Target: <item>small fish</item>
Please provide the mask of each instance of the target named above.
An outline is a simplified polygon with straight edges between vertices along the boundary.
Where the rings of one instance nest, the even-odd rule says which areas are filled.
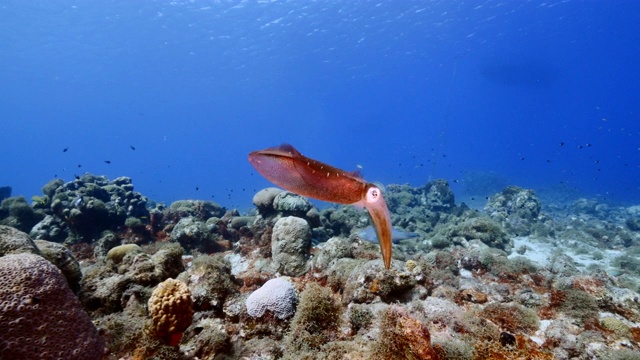
[[[392,227],[392,243],[397,244],[401,241],[404,240],[417,237],[420,235],[416,233],[402,231]],[[369,225],[368,227],[357,232],[356,231],[357,236],[364,240],[374,243],[378,243],[377,236],[373,227]]]
[[[107,164],[111,164],[111,162],[112,161],[108,160],[103,161]]]
[[[63,152],[67,152],[69,148],[70,147],[66,147],[61,151]]]
[[[80,196],[79,195],[72,203],[74,207],[80,207],[82,206],[84,202],[82,197]]]

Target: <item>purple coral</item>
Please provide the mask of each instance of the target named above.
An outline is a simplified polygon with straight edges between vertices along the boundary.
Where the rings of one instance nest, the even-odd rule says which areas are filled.
[[[0,359],[61,359],[94,360],[101,359],[104,353],[104,343],[88,315],[84,311],[78,298],[73,294],[60,270],[39,255],[25,253],[0,257],[0,331]]]

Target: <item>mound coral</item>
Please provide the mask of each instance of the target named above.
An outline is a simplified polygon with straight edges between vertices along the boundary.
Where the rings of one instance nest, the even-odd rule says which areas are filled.
[[[60,270],[39,255],[25,254],[8,255],[0,258],[0,331],[0,357],[4,359],[79,359],[96,360],[102,358],[104,351],[104,342],[87,314],[83,310],[80,302],[70,289]]]
[[[140,252],[143,250],[136,244],[124,244],[115,247],[109,250],[106,256],[107,260],[112,260],[116,265],[120,263],[124,257],[126,255],[133,252]]]
[[[290,216],[278,219],[273,228],[271,245],[273,262],[280,273],[290,276],[298,276],[304,274],[308,269],[307,259],[311,243],[312,233],[309,225],[306,220],[298,217]]]
[[[188,328],[192,321],[193,317],[193,304],[190,292],[186,284],[180,281],[172,279],[167,279],[158,285],[152,294],[148,302],[149,313],[152,319],[152,331],[156,337],[168,345],[175,346],[180,342],[184,331]]]

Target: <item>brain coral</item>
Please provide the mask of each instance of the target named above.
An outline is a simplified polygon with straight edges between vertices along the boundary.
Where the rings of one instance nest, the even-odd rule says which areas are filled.
[[[87,314],[83,310],[80,302],[70,289],[60,270],[39,255],[24,253],[0,257],[0,331],[0,359],[101,359],[104,353],[104,342]]]
[[[293,315],[295,311],[296,297],[296,292],[294,287],[287,277],[280,277],[268,281],[260,288],[252,293],[246,300],[247,312],[252,317],[262,317],[267,310],[272,312],[278,319],[284,319]]]
[[[191,298],[191,294],[187,285],[180,281],[169,278],[158,285],[152,294],[148,302],[149,313],[152,319],[152,331],[159,339],[172,346],[176,345],[180,342],[183,332],[188,328],[192,321],[193,317],[193,303]]]

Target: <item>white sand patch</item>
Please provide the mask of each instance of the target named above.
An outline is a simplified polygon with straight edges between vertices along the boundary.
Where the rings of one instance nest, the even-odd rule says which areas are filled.
[[[576,248],[561,245],[571,242],[568,240],[556,240],[552,242],[545,240],[536,239],[526,236],[524,237],[517,237],[513,239],[514,243],[514,249],[518,249],[524,246],[528,250],[522,255],[514,251],[508,256],[511,258],[518,256],[523,256],[529,259],[540,266],[546,267],[556,253],[561,252],[572,259],[579,268],[585,269],[591,266],[596,266],[610,273],[612,272],[616,273],[618,271],[611,265],[613,260],[625,252],[619,250],[601,249],[584,244],[580,253],[576,253]],[[586,254],[584,251],[585,247],[589,250]]]
[[[224,257],[230,262],[232,269],[231,267],[231,272],[234,276],[239,274],[247,270],[249,265],[248,261],[239,254],[228,254]]]
[[[549,265],[549,262],[553,255],[557,250],[557,248],[551,244],[541,242],[538,240],[526,236],[524,237],[516,237],[513,239],[514,243],[514,249],[518,249],[524,246],[527,249],[525,253],[521,255],[514,251],[508,257],[511,259],[518,256],[523,256],[540,266],[545,267]]]

